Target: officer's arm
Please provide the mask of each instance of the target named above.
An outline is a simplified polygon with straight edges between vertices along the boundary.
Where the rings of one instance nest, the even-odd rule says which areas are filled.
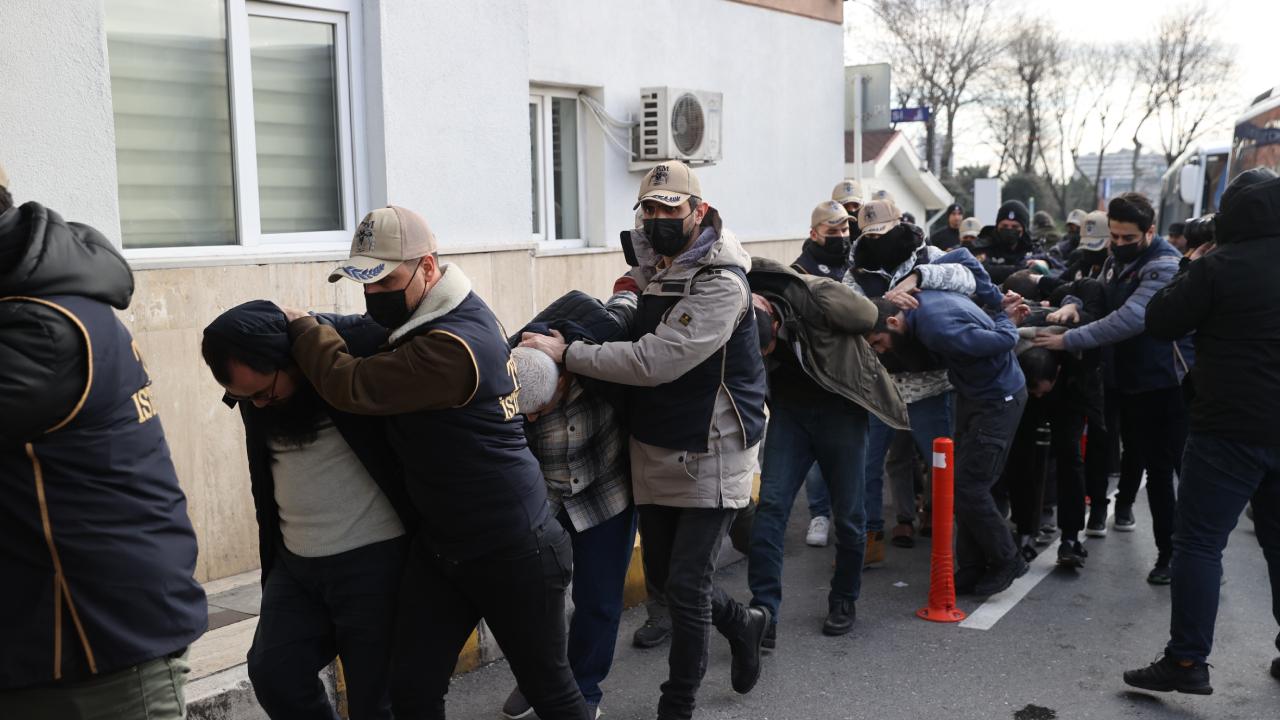
[[[340,411],[369,415],[391,415],[417,411],[445,409],[465,405],[473,396],[479,383],[479,369],[465,341],[449,333],[438,331],[417,336],[391,351],[360,358],[350,354],[343,339],[333,327],[319,324],[314,318],[304,316],[289,325],[294,360],[325,401]]]
[[[652,387],[675,380],[711,356],[728,341],[745,311],[751,309],[747,286],[736,276],[721,272],[695,281],[694,291],[675,304],[655,331],[645,335],[635,342],[614,342],[597,345],[574,343],[565,351],[565,366],[571,372],[588,377],[627,385]]]
[[[1156,292],[1169,283],[1177,267],[1175,262],[1152,262],[1142,269],[1143,276],[1139,285],[1120,308],[1099,320],[1068,331],[1063,337],[1065,350],[1074,352],[1112,345],[1142,334],[1145,329],[1147,305]]]
[[[84,394],[88,377],[87,346],[82,332],[71,320],[55,310],[31,302],[0,302],[0,444],[17,444],[32,440],[71,417]]]

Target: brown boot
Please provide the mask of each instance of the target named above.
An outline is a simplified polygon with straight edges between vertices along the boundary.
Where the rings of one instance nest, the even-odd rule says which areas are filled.
[[[915,531],[912,523],[899,523],[892,531],[891,543],[896,547],[909,549],[915,547]]]
[[[883,531],[873,531],[866,534],[866,546],[864,560],[864,567],[876,567],[883,564],[885,557],[885,535]]]

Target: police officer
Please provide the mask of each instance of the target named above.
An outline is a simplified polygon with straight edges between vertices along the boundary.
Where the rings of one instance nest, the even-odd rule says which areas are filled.
[[[835,200],[820,202],[812,211],[810,236],[803,244],[801,254],[791,266],[798,272],[825,277],[835,280],[842,280],[848,269],[851,240],[850,231],[850,216],[843,206]]]

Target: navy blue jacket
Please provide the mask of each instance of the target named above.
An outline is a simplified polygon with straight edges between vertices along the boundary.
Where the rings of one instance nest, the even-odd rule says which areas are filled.
[[[90,227],[66,222],[57,214],[33,202],[0,215],[0,249],[17,250],[17,263],[0,270],[0,343],[0,512],[0,563],[6,588],[0,594],[0,691],[104,675],[182,651],[206,630],[206,595],[193,577],[197,553],[196,540],[172,462],[142,353],[113,310],[128,307],[134,285],[127,265],[106,239]]]
[[[948,370],[949,379],[962,396],[976,400],[1001,400],[1016,393],[1025,387],[1025,378],[1014,354],[1018,336],[1017,330],[1003,310],[992,318],[967,297],[954,293],[926,290],[919,293],[920,308],[905,313],[908,331],[930,351],[941,357]]]

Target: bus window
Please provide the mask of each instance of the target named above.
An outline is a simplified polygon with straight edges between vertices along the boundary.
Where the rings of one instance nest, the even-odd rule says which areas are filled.
[[[1247,117],[1236,125],[1230,173],[1234,176],[1247,170],[1262,167],[1267,167],[1280,172],[1280,105],[1251,117]]]

